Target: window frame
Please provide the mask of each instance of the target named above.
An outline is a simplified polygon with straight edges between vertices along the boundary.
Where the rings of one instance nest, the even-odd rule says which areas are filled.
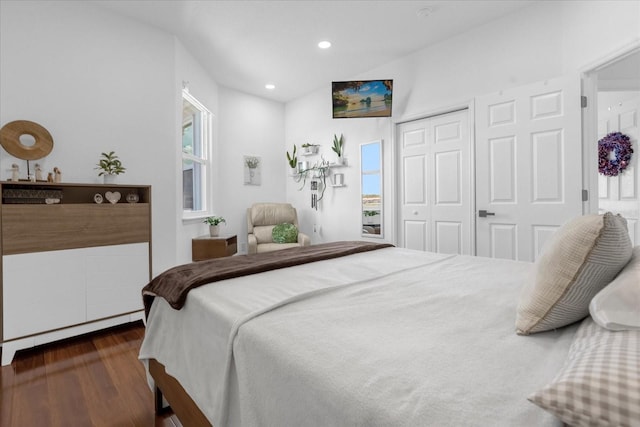
[[[182,217],[183,221],[201,219],[211,215],[212,209],[212,197],[209,185],[209,179],[212,175],[213,130],[213,114],[199,101],[194,96],[189,93],[188,89],[182,90],[181,127],[181,134],[179,143],[180,157],[180,179],[182,183],[182,194],[181,198],[182,208]],[[199,187],[198,192],[200,199],[200,209],[186,209],[184,203],[185,198],[184,179],[184,161],[191,161],[195,164],[200,165],[199,180],[195,176],[195,167],[193,183]],[[183,149],[183,132],[185,128],[190,122],[192,124],[194,144],[194,153],[185,153]],[[187,102],[198,112],[191,116],[192,120],[185,120],[184,117],[185,102]],[[201,151],[200,155],[193,154],[197,151],[195,145],[197,140]]]

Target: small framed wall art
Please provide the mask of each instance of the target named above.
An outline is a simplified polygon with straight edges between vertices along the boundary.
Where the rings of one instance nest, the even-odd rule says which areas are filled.
[[[261,158],[257,156],[244,156],[244,185],[261,185]]]

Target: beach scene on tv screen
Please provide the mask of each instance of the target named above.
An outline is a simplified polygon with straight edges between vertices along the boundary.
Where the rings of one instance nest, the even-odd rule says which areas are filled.
[[[377,80],[375,81],[361,81],[333,82],[332,86],[333,112],[333,118],[339,118],[376,117],[390,117],[392,105],[392,80]]]

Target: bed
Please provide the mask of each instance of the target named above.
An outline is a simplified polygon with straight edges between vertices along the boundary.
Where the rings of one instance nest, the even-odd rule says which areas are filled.
[[[186,294],[160,299],[156,289],[145,293],[148,316],[140,357],[147,368],[150,386],[156,391],[156,408],[162,407],[162,394],[184,425],[243,426],[451,426],[483,425],[502,426],[562,426],[561,420],[526,399],[551,381],[564,364],[579,323],[540,334],[521,336],[513,332],[517,302],[523,286],[535,272],[531,263],[422,252],[362,242],[340,242],[281,251],[278,257],[291,255],[296,260],[270,268],[275,253],[211,260],[177,268],[180,274],[168,277],[163,286],[180,276],[187,276]],[[232,278],[226,273],[235,259],[250,270]],[[313,250],[337,255],[346,244],[348,253],[308,262]],[[200,273],[205,270],[224,271],[211,282]],[[197,274],[187,273],[197,264]]]

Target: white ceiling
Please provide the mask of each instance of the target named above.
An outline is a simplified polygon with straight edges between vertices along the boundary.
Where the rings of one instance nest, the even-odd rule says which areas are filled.
[[[468,30],[530,5],[533,0],[494,0],[418,1],[392,0],[362,1],[299,0],[279,1],[274,0],[250,1],[187,0],[183,1],[163,0],[97,0],[93,2],[115,12],[155,26],[174,34],[219,84],[245,92],[275,100],[286,102],[319,88],[331,81],[348,80],[361,73]],[[327,50],[318,49],[317,42],[328,39],[334,46]],[[270,91],[265,89],[265,83],[274,83],[277,89]],[[419,11],[428,7],[432,14],[425,17]],[[383,80],[391,76],[375,76]]]

